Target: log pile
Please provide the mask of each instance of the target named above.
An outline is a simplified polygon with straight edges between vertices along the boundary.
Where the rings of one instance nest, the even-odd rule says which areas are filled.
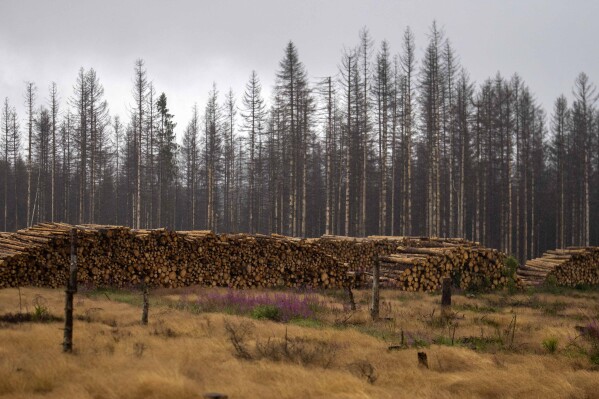
[[[553,279],[556,285],[563,286],[574,287],[582,285],[599,285],[599,247],[568,247],[565,249],[559,249],[547,251],[541,257],[527,261],[526,264],[518,269],[517,273],[525,285],[530,286],[536,286],[541,285],[549,279]]]
[[[210,231],[135,230],[122,226],[80,225],[77,229],[78,245],[79,283],[85,285],[125,287],[145,283],[151,286],[178,287],[193,285],[220,286],[236,288],[271,287],[316,287],[321,288],[370,287],[374,262],[381,261],[381,286],[413,291],[438,290],[444,277],[451,277],[455,285],[464,288],[483,285],[487,288],[498,288],[506,286],[511,276],[506,276],[503,264],[505,256],[499,252],[462,239],[447,239],[420,237],[373,236],[363,238],[325,236],[315,239],[301,239],[277,235],[215,234]],[[13,233],[0,233],[0,287],[32,286],[61,287],[67,280],[70,258],[69,234],[73,226],[60,223],[44,223]]]
[[[350,272],[354,277],[354,286],[367,287],[371,285],[373,265],[377,258],[381,261],[381,286],[411,291],[439,290],[444,277],[451,277],[455,286],[463,289],[476,287],[494,289],[506,287],[516,277],[508,275],[505,266],[505,255],[497,250],[483,247],[478,243],[459,238],[439,238],[400,236],[370,236],[366,238],[357,238],[334,236],[324,236],[320,239],[313,240],[315,244],[325,252],[348,265]]]
[[[421,239],[408,239],[405,246],[398,247],[394,254],[381,258],[381,274],[386,280],[384,284],[408,291],[426,291],[440,289],[443,279],[447,277],[451,278],[455,287],[463,289],[498,289],[506,287],[516,277],[508,275],[505,265],[505,255],[497,250],[483,247],[475,243],[459,239]]]
[[[370,285],[371,281],[368,277],[372,270],[374,261],[377,257],[393,254],[396,248],[404,243],[404,237],[370,237],[364,238],[329,235],[325,235],[320,238],[307,240],[328,255],[334,258],[339,262],[347,265],[350,275],[353,280],[352,284],[358,288]]]
[[[77,230],[78,242],[79,283],[100,286],[105,285],[123,287],[137,284],[143,281],[152,286],[177,287],[192,285],[224,286],[234,288],[273,287],[277,286],[302,287],[342,288],[348,284],[347,267],[303,240],[291,240],[284,237],[240,234],[230,235],[226,234],[218,235],[208,231],[175,232],[162,229],[152,230],[135,230],[117,226],[81,225]],[[70,251],[68,235],[72,225],[58,223],[45,223],[13,233],[3,233],[0,237],[0,287],[31,286],[59,287],[64,285],[67,279]]]

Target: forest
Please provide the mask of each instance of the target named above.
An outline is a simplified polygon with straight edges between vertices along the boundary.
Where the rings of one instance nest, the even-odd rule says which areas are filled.
[[[100,78],[93,68],[80,68],[72,88],[58,88],[55,83],[24,83],[25,115],[17,115],[15,105],[24,99],[3,99],[0,114],[0,229],[11,231],[45,221],[123,225],[135,227],[226,232],[274,233],[309,238],[326,234],[355,236],[378,235],[406,235],[468,238],[516,256],[520,261],[536,257],[546,249],[599,244],[599,206],[599,116],[596,87],[584,72],[572,77],[572,93],[557,94],[552,109],[543,109],[522,76],[494,74],[482,82],[473,82],[449,39],[434,22],[422,43],[423,55],[418,58],[415,36],[408,27],[393,50],[389,41],[376,41],[364,27],[352,47],[345,49],[328,77],[311,77],[292,40],[283,49],[271,96],[265,97],[258,72],[249,70],[246,87],[220,91],[216,84],[206,96],[203,109],[191,103],[192,115],[184,126],[177,126],[167,99],[177,93],[166,93],[152,83],[150,67],[141,59],[133,61],[130,112],[126,115],[111,114]]]

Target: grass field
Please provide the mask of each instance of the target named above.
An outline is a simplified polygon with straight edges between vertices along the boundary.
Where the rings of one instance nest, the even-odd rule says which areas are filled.
[[[498,293],[454,296],[452,311],[441,316],[439,295],[382,291],[381,320],[372,323],[368,315],[368,291],[355,292],[358,311],[350,311],[343,292],[266,292],[195,288],[152,291],[149,325],[141,326],[141,295],[138,291],[80,290],[75,299],[76,314],[73,355],[61,353],[63,322],[50,316],[62,317],[65,293],[54,289],[0,289],[0,396],[11,398],[201,398],[203,393],[214,391],[228,394],[230,398],[540,398],[599,398],[599,290],[559,290],[554,292]],[[420,350],[427,353],[429,369],[418,365],[417,354]]]

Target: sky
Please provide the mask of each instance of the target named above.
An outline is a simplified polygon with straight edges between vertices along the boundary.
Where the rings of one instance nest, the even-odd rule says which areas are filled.
[[[460,61],[475,82],[480,83],[499,72],[508,77],[517,72],[531,89],[540,103],[550,115],[555,98],[563,93],[571,99],[573,82],[580,71],[585,71],[593,82],[599,83],[599,0],[394,0],[329,0],[325,1],[303,0],[217,0],[207,1],[161,0],[71,0],[0,0],[0,99],[8,97],[24,121],[24,82],[34,81],[38,88],[38,105],[47,104],[49,84],[53,81],[57,83],[63,111],[67,106],[79,68],[94,68],[104,88],[111,114],[128,121],[133,101],[132,91],[134,61],[140,57],[145,61],[148,76],[158,92],[165,92],[180,133],[189,120],[194,102],[202,109],[214,82],[222,98],[231,87],[241,104],[240,98],[252,70],[256,70],[262,82],[264,95],[268,97],[273,87],[275,74],[287,43],[292,39],[312,80],[336,74],[343,50],[357,45],[360,28],[367,27],[377,47],[384,38],[388,41],[394,54],[400,51],[402,34],[408,25],[415,32],[417,53],[421,54],[427,43],[428,33],[434,19],[455,48]]]

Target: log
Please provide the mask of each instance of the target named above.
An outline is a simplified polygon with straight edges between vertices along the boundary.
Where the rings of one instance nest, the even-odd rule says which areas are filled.
[[[599,247],[568,247],[566,248],[546,251],[541,257],[527,261],[525,265],[520,267],[517,272],[527,286],[535,286],[543,284],[551,277],[557,285],[562,286],[575,287],[579,285],[599,285]]]

